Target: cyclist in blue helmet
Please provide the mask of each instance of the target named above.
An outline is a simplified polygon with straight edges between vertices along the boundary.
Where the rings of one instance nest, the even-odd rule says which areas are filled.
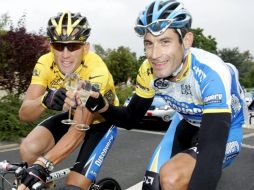
[[[157,147],[148,165],[145,175],[142,190],[156,190],[160,189],[167,190],[215,190],[223,168],[229,165],[240,152],[242,137],[242,127],[244,123],[243,108],[243,96],[238,79],[236,68],[231,64],[223,62],[218,56],[201,49],[191,47],[194,37],[190,30],[192,18],[189,12],[184,8],[182,3],[174,0],[158,0],[151,3],[138,17],[135,28],[135,32],[144,39],[144,44],[147,60],[144,61],[139,70],[135,93],[127,107],[119,107],[111,105],[99,98],[98,93],[93,92],[89,100],[90,103],[85,106],[89,109],[96,107],[103,117],[119,126],[129,129],[133,124],[141,119],[151,104],[155,94],[160,93],[167,103],[177,112],[161,142]]]

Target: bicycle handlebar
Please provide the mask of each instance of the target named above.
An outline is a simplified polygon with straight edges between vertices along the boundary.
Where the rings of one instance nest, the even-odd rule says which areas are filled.
[[[0,163],[0,172],[14,172],[18,169],[20,168],[24,168],[24,167],[26,168],[28,166],[26,162],[24,162],[12,164],[6,160],[2,161]]]
[[[9,161],[5,160],[0,162],[0,173],[4,174],[5,173],[11,172],[15,172],[15,176],[21,176],[22,174],[22,170],[23,172],[25,167],[26,169],[28,166],[26,162],[17,163],[11,164]],[[47,183],[57,180],[66,176],[70,173],[70,169],[72,168],[67,168],[51,173],[49,177],[47,177],[46,182]],[[36,182],[32,187],[33,190],[41,189],[42,188],[44,184],[41,182]],[[15,189],[17,188],[13,188],[11,189]]]

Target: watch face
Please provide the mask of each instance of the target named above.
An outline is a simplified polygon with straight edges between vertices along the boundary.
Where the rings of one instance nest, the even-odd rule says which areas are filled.
[[[48,171],[52,171],[54,168],[54,164],[50,161],[43,157],[41,157],[37,159],[42,162],[45,166],[45,167]]]
[[[51,171],[55,168],[54,167],[53,163],[49,162],[47,162],[46,167],[49,171]]]

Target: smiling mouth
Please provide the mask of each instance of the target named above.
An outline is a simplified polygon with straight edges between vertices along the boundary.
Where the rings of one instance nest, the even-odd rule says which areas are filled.
[[[72,63],[70,62],[63,61],[62,64],[63,66],[68,67],[72,65]]]
[[[157,68],[163,67],[165,65],[167,65],[165,64],[169,61],[161,61],[159,62],[153,62],[153,65]]]

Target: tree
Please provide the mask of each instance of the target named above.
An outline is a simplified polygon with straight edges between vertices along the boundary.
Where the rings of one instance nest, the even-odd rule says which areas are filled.
[[[111,50],[110,49],[106,50],[104,50],[102,46],[98,44],[95,44],[94,47],[95,53],[101,56],[101,57],[105,62],[105,58],[106,59],[108,55]]]
[[[5,14],[2,14],[0,18],[0,32],[2,33],[4,31],[5,27],[8,27],[6,26],[10,25],[11,21],[9,16],[6,12]]]
[[[130,52],[130,49],[126,47],[121,46],[116,50],[112,50],[108,55],[106,62],[109,68],[109,69],[113,76],[116,84],[127,81],[128,77],[135,78],[137,73],[138,67],[139,67],[138,62],[136,57],[136,53],[134,53]]]
[[[218,55],[226,62],[228,62],[234,64],[238,69],[240,73],[244,73],[249,72],[250,68],[252,64],[253,58],[250,52],[248,51],[243,52],[241,53],[238,47],[231,49],[227,48],[223,48],[223,49],[218,51]]]
[[[10,93],[13,93],[19,95],[23,93],[27,88],[30,82],[33,68],[37,60],[40,56],[48,51],[47,38],[43,36],[35,34],[27,33],[24,24],[25,16],[23,16],[18,23],[18,28],[12,28],[4,34],[1,35],[0,42],[1,49],[0,50],[0,88],[6,90]]]
[[[191,31],[192,31],[194,35],[194,39],[193,46],[194,47],[200,48],[216,54],[217,50],[217,44],[216,39],[209,35],[207,38],[203,33],[203,29],[199,28],[196,29],[192,29]]]
[[[231,64],[235,65],[239,72],[239,76],[241,84],[242,84],[246,87],[250,87],[254,86],[254,81],[251,79],[253,78],[251,74],[254,70],[254,66],[253,57],[249,51],[241,52],[240,52],[238,47],[232,49],[226,48],[223,49],[218,51],[218,55],[226,62],[233,63]]]

